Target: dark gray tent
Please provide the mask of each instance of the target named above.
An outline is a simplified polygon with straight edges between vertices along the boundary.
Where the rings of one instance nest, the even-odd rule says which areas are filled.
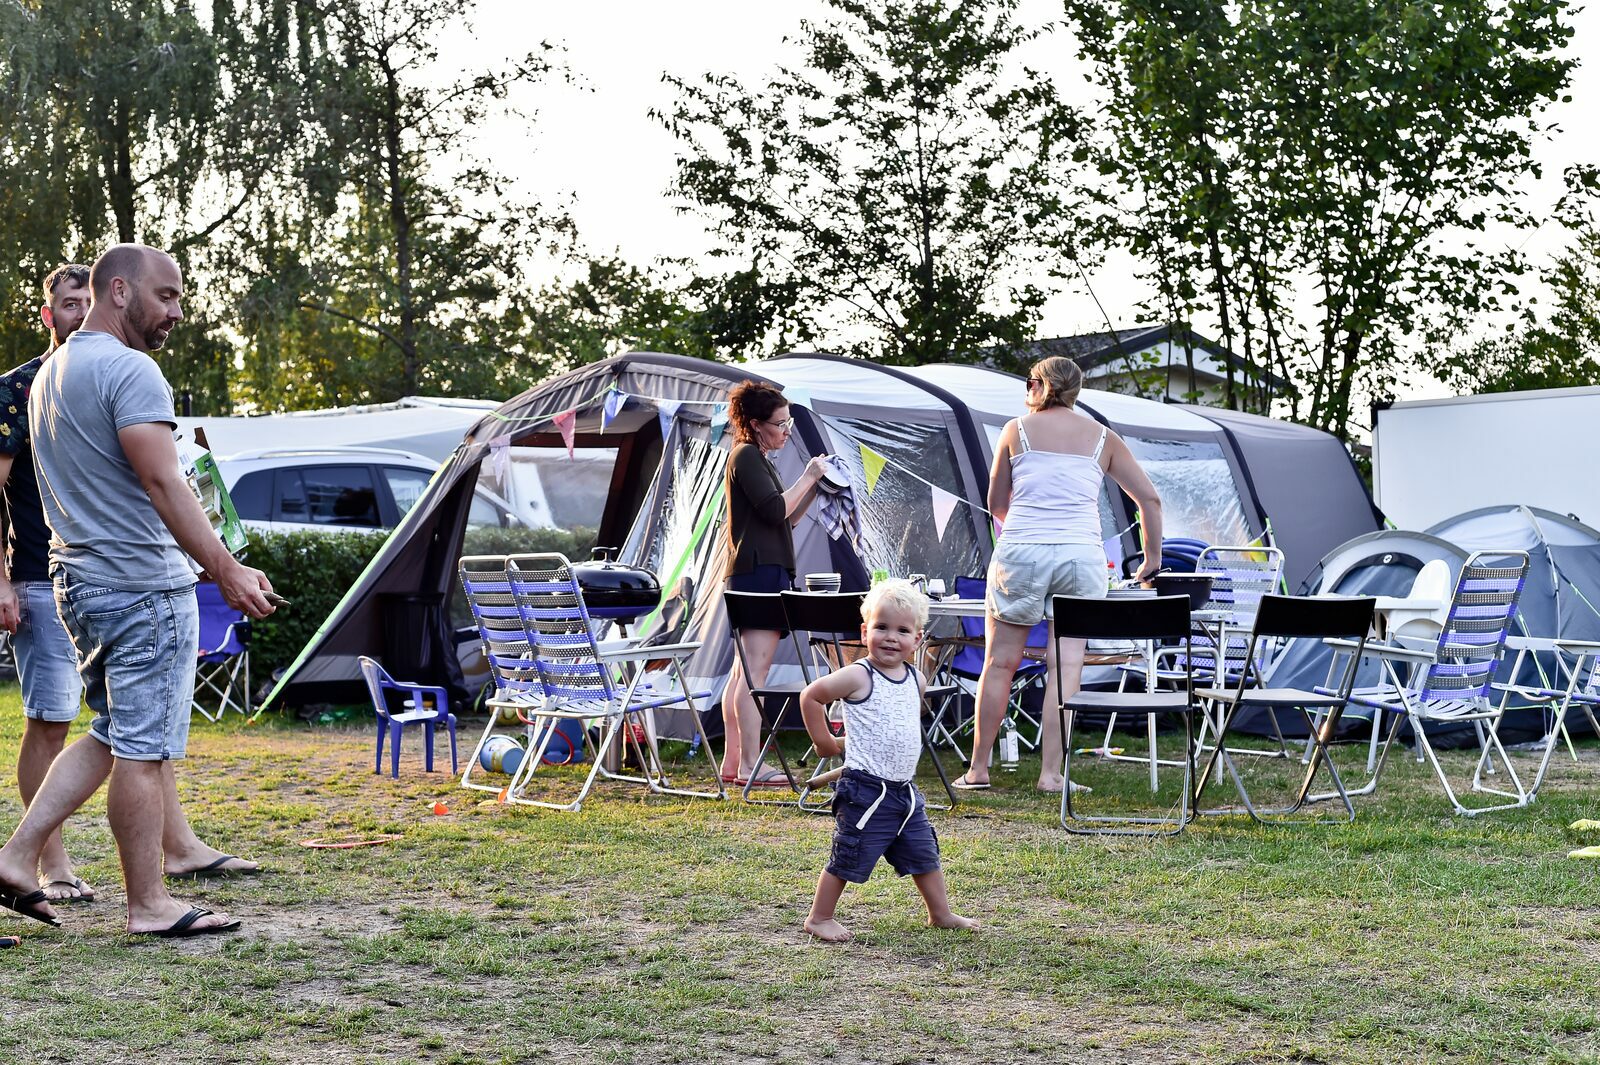
[[[831,452],[846,460],[863,516],[863,544],[829,539],[814,520],[796,526],[800,571],[838,570],[848,586],[863,586],[870,568],[946,577],[984,572],[992,545],[985,503],[992,438],[1006,419],[1024,413],[1022,379],[977,367],[900,369],[828,356],[798,354],[740,367],[661,354],[636,353],[597,363],[538,385],[504,404],[474,425],[424,495],[280,681],[272,698],[286,702],[362,698],[356,656],[373,654],[413,680],[453,681],[462,695],[452,629],[467,621],[456,590],[455,566],[462,553],[517,550],[503,529],[488,539],[468,525],[468,501],[478,480],[515,503],[520,469],[536,462],[546,478],[601,476],[605,511],[581,522],[598,526],[600,543],[622,547],[622,559],[655,570],[670,587],[680,576],[692,578],[699,593],[687,635],[705,643],[688,670],[693,683],[720,692],[731,658],[720,603],[723,544],[719,500],[728,444],[715,419],[731,385],[748,377],[769,380],[792,397],[798,433],[776,461],[784,478],[794,478],[812,453]],[[1249,453],[1266,462],[1266,449],[1245,450],[1204,408],[1195,411],[1122,395],[1085,391],[1084,408],[1124,436],[1163,494],[1169,533],[1218,543],[1249,542],[1266,527],[1257,486],[1277,479],[1251,471]],[[1306,481],[1331,484],[1350,474],[1348,460],[1317,431],[1289,425],[1284,438],[1318,442],[1304,448]],[[1307,502],[1329,526],[1372,511],[1369,502],[1330,491]],[[1105,524],[1113,544],[1132,549],[1125,501],[1108,494]],[[864,485],[863,444],[888,462],[870,495]],[[574,411],[572,462],[554,418]],[[1281,522],[1293,539],[1318,522]],[[1308,548],[1279,539],[1291,559]]]
[[[1186,407],[1220,426],[1238,453],[1257,507],[1271,522],[1273,542],[1285,552],[1285,583],[1291,589],[1299,587],[1322,557],[1342,543],[1380,528],[1383,523],[1346,449],[1335,437],[1297,425],[1226,409]]]

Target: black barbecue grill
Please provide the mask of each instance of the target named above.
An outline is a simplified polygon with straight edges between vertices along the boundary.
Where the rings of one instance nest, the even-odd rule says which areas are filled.
[[[574,578],[580,587],[590,616],[624,623],[635,621],[654,610],[660,605],[662,592],[659,580],[649,570],[617,562],[618,548],[613,547],[595,547],[590,561],[574,563],[571,568]]]

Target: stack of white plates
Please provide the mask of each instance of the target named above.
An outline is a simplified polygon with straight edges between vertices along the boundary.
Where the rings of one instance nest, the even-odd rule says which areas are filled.
[[[804,578],[806,589],[811,592],[821,592],[836,593],[840,590],[841,578],[840,573],[808,573]]]

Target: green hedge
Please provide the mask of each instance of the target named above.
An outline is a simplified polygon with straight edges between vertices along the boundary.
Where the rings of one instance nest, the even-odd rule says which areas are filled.
[[[384,536],[357,532],[335,533],[312,532],[276,533],[251,532],[247,563],[264,571],[278,594],[291,601],[291,605],[252,625],[252,673],[259,683],[266,683],[275,671],[291,664],[384,543]],[[499,554],[557,551],[572,559],[588,558],[597,536],[593,528],[469,528],[463,546],[463,554]],[[451,597],[453,624],[470,624],[470,615],[460,596]]]
[[[276,591],[291,603],[267,618],[252,623],[251,662],[253,680],[264,685],[276,670],[289,666],[385,542],[382,535],[355,532],[329,533],[304,531],[289,533],[251,533],[246,563],[264,571]]]

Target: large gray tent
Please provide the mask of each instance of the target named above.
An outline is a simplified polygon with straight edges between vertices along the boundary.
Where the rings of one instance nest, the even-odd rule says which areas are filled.
[[[992,545],[990,520],[984,509],[993,439],[1005,421],[1024,412],[1023,379],[971,365],[901,369],[823,355],[796,355],[736,366],[661,354],[635,353],[600,362],[542,383],[507,402],[474,425],[416,505],[279,682],[272,698],[291,703],[361,697],[357,656],[370,653],[415,680],[457,680],[452,615],[460,622],[455,561],[479,542],[467,523],[470,492],[480,478],[505,498],[514,498],[518,464],[537,455],[543,470],[566,459],[566,444],[555,417],[572,411],[573,474],[607,478],[604,512],[592,516],[601,544],[621,546],[623,560],[647,566],[670,585],[689,576],[699,591],[688,634],[706,645],[690,666],[691,681],[721,691],[731,659],[719,598],[725,557],[720,494],[730,437],[723,434],[721,406],[731,385],[748,378],[769,380],[792,397],[797,433],[777,461],[781,476],[793,479],[813,453],[837,453],[847,465],[862,515],[863,541],[833,540],[809,517],[796,527],[799,571],[838,570],[848,586],[863,586],[872,568],[945,577],[984,572]],[[1293,471],[1238,443],[1247,436],[1209,419],[1207,412],[1086,389],[1082,407],[1123,435],[1162,491],[1168,535],[1237,543],[1260,537],[1269,519],[1290,559],[1322,556],[1320,526],[1343,528],[1350,521],[1376,528],[1371,505],[1332,438],[1304,427],[1284,426],[1284,438],[1300,445],[1305,465]],[[1109,491],[1104,504],[1108,547],[1116,555],[1135,547],[1126,501]],[[1263,511],[1263,500],[1290,498],[1315,513],[1290,519]],[[885,460],[871,493],[867,492],[862,447]],[[1290,496],[1289,479],[1328,486],[1309,500]]]

